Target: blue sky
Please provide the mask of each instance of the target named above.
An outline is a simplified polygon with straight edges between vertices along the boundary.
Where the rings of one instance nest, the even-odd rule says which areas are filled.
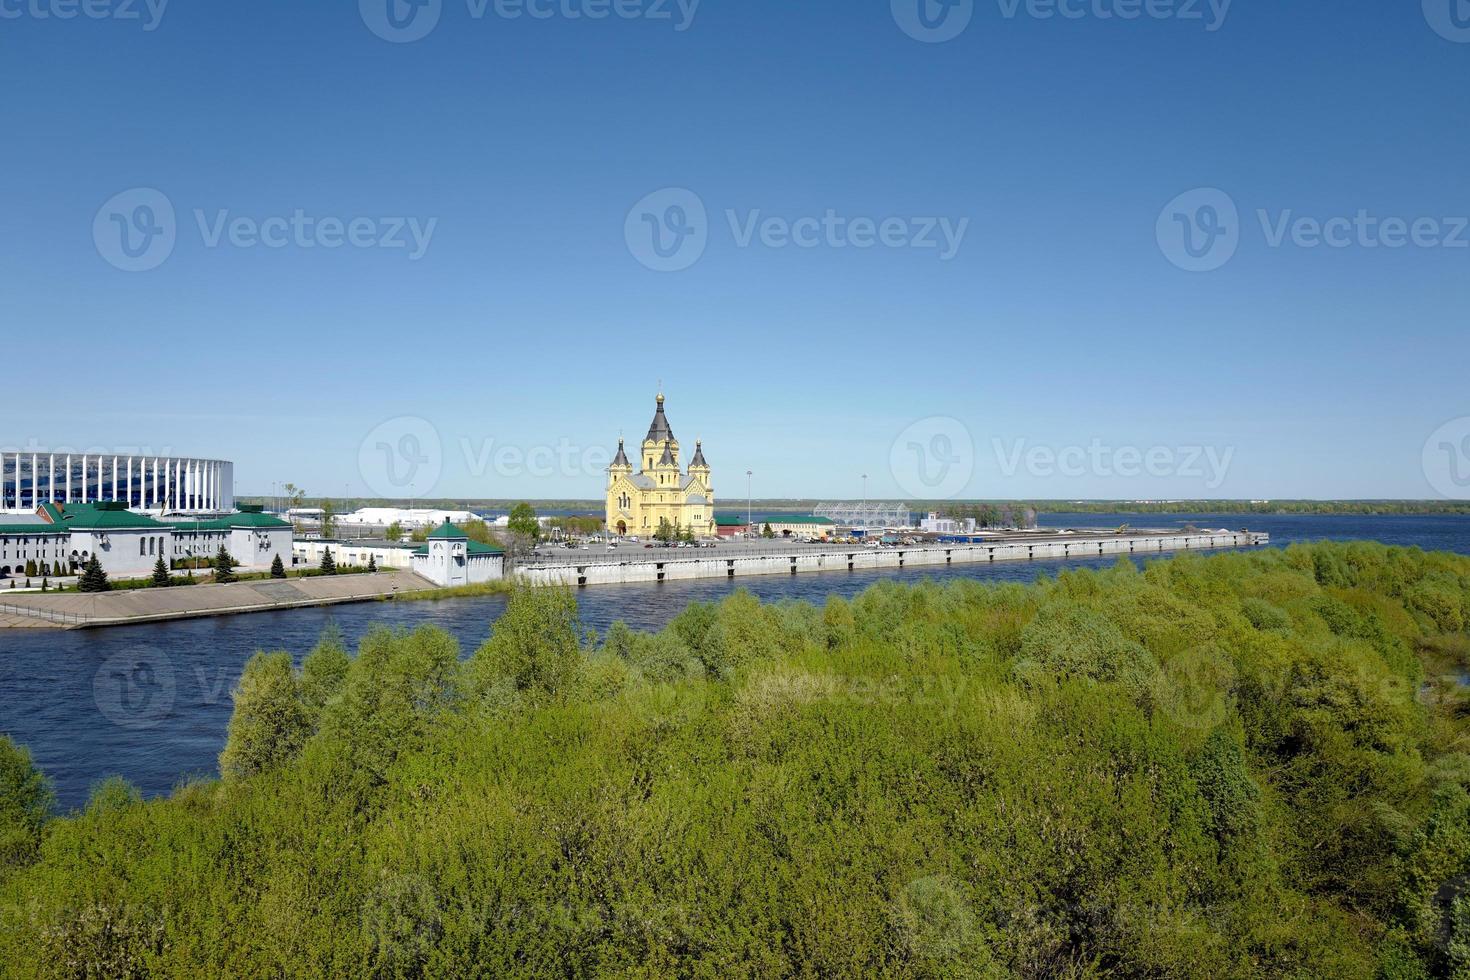
[[[680,440],[703,438],[721,496],[743,498],[749,468],[757,496],[858,497],[927,496],[1082,498],[1464,497],[1470,439],[1465,381],[1470,257],[1467,101],[1470,43],[1447,7],[1365,0],[1216,4],[1156,0],[1155,15],[1122,20],[1130,0],[1088,0],[1050,18],[1044,1],[974,0],[964,31],[940,44],[906,34],[919,0],[702,0],[619,0],[624,16],[587,17],[612,0],[534,0],[545,17],[512,16],[514,1],[441,0],[432,31],[406,44],[383,39],[385,1],[227,4],[92,0],[103,17],[59,18],[68,0],[0,0],[0,121],[8,179],[0,187],[0,360],[10,361],[0,444],[165,451],[232,458],[242,494],[290,480],[314,493],[366,495],[388,483],[435,496],[595,497],[618,432],[641,438],[661,379]],[[687,203],[680,226],[697,232],[664,272],[647,238]],[[378,442],[425,462],[412,486],[377,462]],[[123,230],[149,247],[136,262],[118,249]],[[1195,261],[1169,235],[1174,227],[1208,250]],[[1318,242],[1310,222],[1334,222],[1339,248]],[[1397,219],[1418,239],[1388,248]]]

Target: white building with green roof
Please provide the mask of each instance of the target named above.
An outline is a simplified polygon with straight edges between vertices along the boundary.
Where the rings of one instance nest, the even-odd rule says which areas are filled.
[[[477,584],[502,578],[504,574],[504,549],[470,540],[464,531],[447,521],[428,535],[425,543],[412,555],[412,570],[417,574],[443,587]]]
[[[131,511],[125,501],[98,501],[85,504],[42,502],[31,521],[0,524],[0,578],[44,575],[61,576],[74,574],[95,555],[108,576],[143,577],[151,573],[160,555],[168,565],[192,557],[212,558],[223,546],[244,571],[268,570],[277,554],[286,565],[291,562],[292,525],[262,512],[260,507],[242,507],[239,512],[205,521],[169,522]]]

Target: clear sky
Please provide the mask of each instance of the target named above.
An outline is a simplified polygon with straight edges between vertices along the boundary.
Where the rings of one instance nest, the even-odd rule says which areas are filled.
[[[1470,496],[1467,300],[1470,296],[1470,10],[1378,0],[1060,1],[968,0],[702,0],[420,0],[198,2],[180,0],[1,0],[0,362],[5,380],[0,446],[161,450],[233,459],[242,494],[291,480],[315,494],[426,493],[432,496],[596,497],[619,432],[641,439],[661,380],[686,455],[701,436],[721,497],[744,498],[747,468],[757,496],[854,497],[921,496],[1085,498]]]

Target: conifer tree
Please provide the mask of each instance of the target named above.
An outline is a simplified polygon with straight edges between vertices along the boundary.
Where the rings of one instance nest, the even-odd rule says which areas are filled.
[[[285,579],[287,576],[281,556],[278,553],[274,558],[270,568],[270,577],[274,579]]]
[[[96,593],[108,591],[111,587],[106,574],[102,568],[96,554],[89,557],[79,581],[79,591],[86,593]]]
[[[376,563],[375,556],[370,554],[369,562],[366,570],[370,573],[376,573],[378,570]]]
[[[331,553],[330,548],[325,548],[320,565],[320,571],[326,575],[336,575],[336,563]]]
[[[152,586],[157,587],[166,587],[170,585],[169,570],[161,554],[157,560],[153,569],[151,579]]]
[[[222,544],[213,561],[214,578],[217,583],[229,583],[238,580],[232,569],[237,564]]]

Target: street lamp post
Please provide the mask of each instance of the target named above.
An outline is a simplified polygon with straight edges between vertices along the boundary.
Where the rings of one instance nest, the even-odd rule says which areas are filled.
[[[868,522],[868,516],[866,511],[867,485],[868,475],[863,473],[862,478],[863,489],[862,496],[862,504],[860,512],[861,513],[865,531],[866,533]]]
[[[752,520],[752,509],[751,480],[753,475],[753,471],[747,469],[747,534],[749,534]]]

